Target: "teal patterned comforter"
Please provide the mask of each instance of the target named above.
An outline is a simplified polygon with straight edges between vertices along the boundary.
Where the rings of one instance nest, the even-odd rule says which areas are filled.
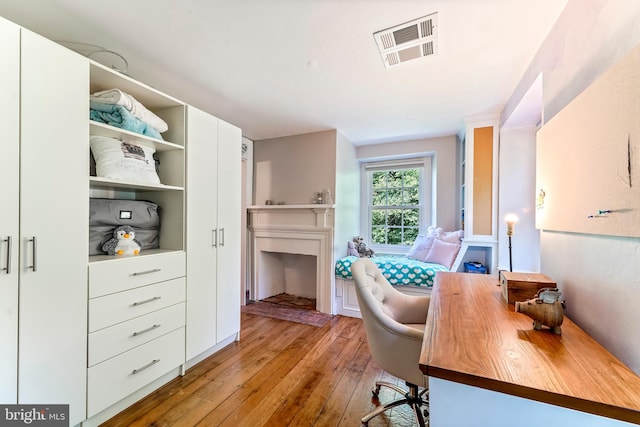
[[[395,285],[411,285],[432,287],[436,273],[440,271],[449,271],[447,268],[439,264],[422,262],[411,258],[395,256],[377,256],[370,259],[376,264],[390,284]],[[336,277],[348,279],[352,279],[351,270],[351,264],[360,258],[354,256],[348,256],[337,260],[335,268],[335,273]]]

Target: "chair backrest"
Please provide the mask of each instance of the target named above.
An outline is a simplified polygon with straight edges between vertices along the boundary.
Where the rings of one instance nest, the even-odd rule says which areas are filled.
[[[416,324],[425,324],[429,301],[428,297],[409,296],[398,291],[391,286],[375,264],[369,258],[363,258],[354,262],[351,266],[351,270],[355,283],[357,296],[370,350],[375,361],[384,370],[397,377],[416,385],[424,387],[426,383],[425,377],[419,369],[419,357],[423,340],[424,330],[416,329]]]

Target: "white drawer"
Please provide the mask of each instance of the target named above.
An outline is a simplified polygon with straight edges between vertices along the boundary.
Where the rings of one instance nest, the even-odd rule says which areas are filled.
[[[88,369],[88,400],[87,405],[88,417],[92,416],[184,363],[185,353],[185,332],[184,327],[172,332],[96,365]]]
[[[186,270],[184,251],[175,251],[134,257],[116,258],[111,260],[89,263],[89,299],[142,286],[183,276]]]
[[[89,334],[88,339],[88,363],[89,367],[150,341],[160,336],[185,326],[185,309],[186,303],[183,302],[133,319]]]
[[[89,300],[89,333],[94,332],[103,328],[150,313],[169,306],[185,301],[186,291],[185,284],[187,279],[179,278],[134,289]]]

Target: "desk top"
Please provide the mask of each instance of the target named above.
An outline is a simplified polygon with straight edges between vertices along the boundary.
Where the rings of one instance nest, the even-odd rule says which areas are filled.
[[[565,316],[562,326],[562,335],[555,335],[545,327],[540,332],[532,329],[532,319],[523,314],[514,312],[514,307],[503,300],[496,276],[449,272],[438,273],[433,290],[419,363],[421,371],[429,376],[478,387],[633,423],[640,424],[640,378]]]

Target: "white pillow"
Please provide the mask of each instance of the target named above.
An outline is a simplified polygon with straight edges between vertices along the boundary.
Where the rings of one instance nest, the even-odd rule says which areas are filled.
[[[457,231],[453,231],[447,232],[443,231],[439,234],[437,238],[440,240],[450,243],[457,244],[459,245],[462,239],[464,234],[464,230],[455,230]]]
[[[156,152],[154,148],[135,144],[108,137],[96,136],[90,136],[90,147],[96,163],[96,175],[100,177],[129,182],[134,183],[157,184],[161,183],[156,171],[153,155]]]
[[[411,249],[407,252],[406,257],[415,259],[420,261],[424,261],[432,246],[435,238],[431,236],[418,235]]]

